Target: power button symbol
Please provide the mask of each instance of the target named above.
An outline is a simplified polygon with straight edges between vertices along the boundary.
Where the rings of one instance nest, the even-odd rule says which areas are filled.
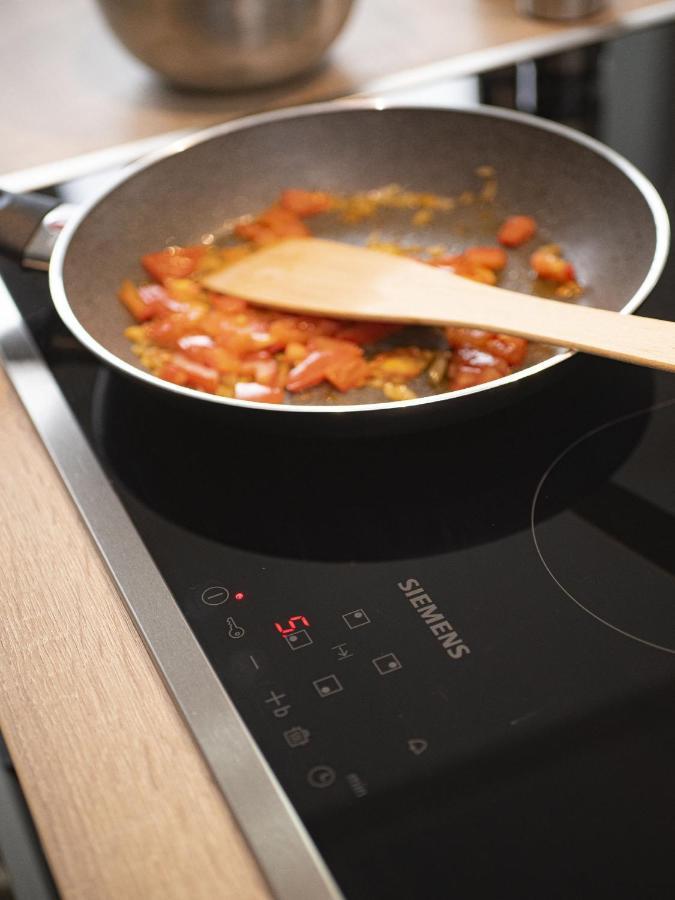
[[[201,599],[204,604],[211,606],[215,606],[223,604],[229,599],[229,591],[224,587],[217,585],[208,587],[202,591]]]
[[[318,765],[309,770],[307,777],[308,784],[314,788],[327,788],[334,784],[336,777],[335,770],[328,766],[324,765]]]

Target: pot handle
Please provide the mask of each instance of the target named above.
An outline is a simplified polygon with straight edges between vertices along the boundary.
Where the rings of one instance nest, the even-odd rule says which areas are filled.
[[[15,194],[0,189],[0,251],[17,257],[22,260],[23,265],[33,269],[47,269],[53,244],[64,223],[66,208],[71,205],[46,194]],[[64,207],[64,215],[48,216],[57,207]]]

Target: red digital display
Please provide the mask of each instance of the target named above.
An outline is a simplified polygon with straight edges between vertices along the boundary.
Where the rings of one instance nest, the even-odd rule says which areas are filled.
[[[296,615],[289,618],[287,626],[285,627],[279,622],[274,623],[276,630],[284,637],[290,634],[296,630],[299,622],[306,627],[310,627],[310,623],[306,617],[301,615]]]

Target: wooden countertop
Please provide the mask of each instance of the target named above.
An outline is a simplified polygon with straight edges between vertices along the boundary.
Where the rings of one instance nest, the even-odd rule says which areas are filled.
[[[63,898],[260,898],[269,896],[256,865],[137,634],[82,521],[7,379],[0,369],[0,567],[0,723]],[[588,42],[610,33],[675,16],[675,1],[616,0],[607,11],[584,22],[564,26],[524,19],[514,14],[511,0],[357,0],[353,15],[322,69],[291,85],[237,96],[182,94],[166,88],[122,50],[105,29],[91,0],[54,0],[46,5],[6,0],[0,11],[0,64],[2,68],[0,172],[8,173],[187,127],[197,127],[258,109],[470,73],[546,52]]]
[[[367,90],[374,91],[420,80],[485,70],[517,60],[592,41],[610,33],[675,17],[675,0],[613,0],[605,12],[570,24],[559,24],[522,17],[514,12],[515,0],[392,0],[357,0],[347,25],[334,44],[323,66],[304,78],[276,88],[230,95],[178,92],[167,87],[117,43],[100,16],[94,0],[52,0],[48,3],[28,3],[23,0],[5,0],[0,10],[0,70],[3,88],[0,97],[3,138],[0,144],[0,173],[10,172],[187,127],[196,128],[255,110],[312,101]]]

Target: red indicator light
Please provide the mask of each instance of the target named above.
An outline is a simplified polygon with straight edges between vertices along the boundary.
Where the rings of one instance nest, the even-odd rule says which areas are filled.
[[[237,601],[242,601],[246,595],[242,592],[239,592],[235,593],[234,598]]]
[[[287,627],[284,627],[281,623],[277,622],[274,623],[276,629],[282,636],[286,636],[296,630],[297,626],[296,622],[301,622],[303,626],[310,627],[310,624],[308,620],[305,616],[297,615],[289,618]]]

